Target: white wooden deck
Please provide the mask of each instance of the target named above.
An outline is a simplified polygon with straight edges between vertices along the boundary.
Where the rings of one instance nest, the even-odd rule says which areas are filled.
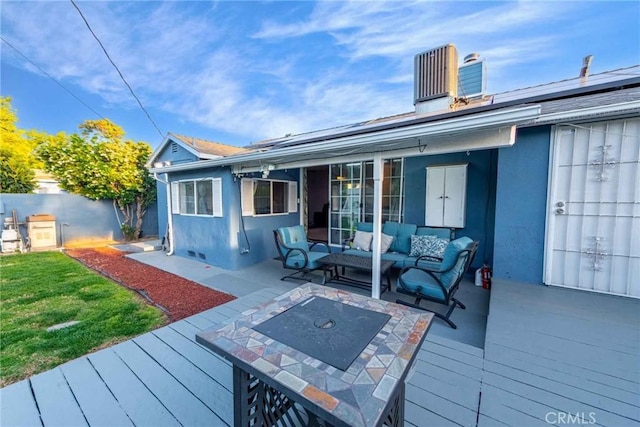
[[[497,282],[492,292],[485,350],[430,333],[419,353],[415,372],[406,388],[405,419],[408,426],[482,426],[505,425],[522,426],[579,424],[558,422],[558,413],[584,414],[587,423],[592,412],[597,426],[640,426],[640,362],[639,301],[544,287]],[[252,306],[281,293],[281,289],[266,288],[236,300],[114,346],[75,360],[0,390],[0,426],[164,426],[233,425],[232,372],[229,363],[195,343],[195,333],[219,324]]]

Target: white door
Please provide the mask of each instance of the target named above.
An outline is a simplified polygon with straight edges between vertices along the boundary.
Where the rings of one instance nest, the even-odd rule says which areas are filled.
[[[465,224],[466,198],[466,174],[467,164],[460,165],[438,166],[431,166],[427,167],[425,220],[425,225],[437,227],[464,228]]]
[[[544,282],[548,284],[640,298],[640,119],[631,119],[572,126],[557,126],[553,135],[550,168],[550,189],[547,210],[547,230],[545,248]]]

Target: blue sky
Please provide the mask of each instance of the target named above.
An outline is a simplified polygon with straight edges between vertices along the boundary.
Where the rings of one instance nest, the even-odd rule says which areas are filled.
[[[578,76],[584,55],[593,54],[592,73],[640,64],[640,1],[557,1],[495,2],[425,1],[233,2],[150,2],[78,2],[80,9],[164,135],[169,131],[241,146],[267,138],[337,126],[413,110],[413,55],[450,42],[456,44],[460,58],[477,51],[487,61],[489,94]],[[25,2],[1,1],[1,36],[100,114],[123,126],[129,138],[157,145],[163,140],[134,100],[69,1]],[[1,95],[12,97],[22,128],[74,132],[81,121],[98,117],[2,42]]]

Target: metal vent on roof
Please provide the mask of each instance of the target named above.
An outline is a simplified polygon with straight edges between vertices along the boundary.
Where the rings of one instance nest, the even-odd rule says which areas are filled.
[[[453,43],[415,55],[414,61],[414,103],[442,97],[455,97],[457,94],[457,81],[458,59],[457,51]]]
[[[172,153],[176,153],[178,150],[178,144],[174,142],[174,143],[171,144],[171,151]]]
[[[484,60],[478,60],[479,55],[477,54],[472,54],[465,57],[465,63],[460,66],[458,70],[458,97],[473,98],[483,96],[486,91],[486,66]],[[472,55],[474,55],[474,57],[468,60]]]

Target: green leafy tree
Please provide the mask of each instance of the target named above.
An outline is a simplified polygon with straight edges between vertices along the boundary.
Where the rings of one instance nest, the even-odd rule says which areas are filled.
[[[15,155],[4,147],[0,147],[0,193],[31,193],[36,187],[35,174],[32,168],[20,157]]]
[[[35,175],[30,164],[31,152],[33,147],[26,135],[24,131],[20,130],[17,126],[18,117],[16,111],[11,107],[11,97],[0,97],[0,192],[9,193],[30,193],[36,188]]]
[[[74,134],[62,140],[53,138],[40,144],[35,151],[48,172],[54,175],[64,189],[72,193],[82,195],[93,200],[106,199],[113,200],[115,211],[126,239],[135,239],[139,238],[143,223],[143,218],[149,205],[155,200],[156,194],[155,182],[144,165],[152,152],[148,144],[124,139],[125,133],[121,127],[106,119],[85,121],[79,127],[81,134]]]

